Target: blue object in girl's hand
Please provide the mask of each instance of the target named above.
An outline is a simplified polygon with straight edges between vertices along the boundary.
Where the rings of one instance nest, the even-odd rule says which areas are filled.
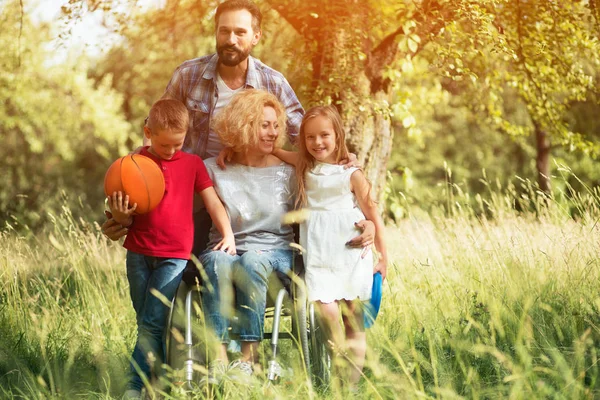
[[[373,283],[372,288],[371,299],[364,303],[364,322],[365,328],[370,328],[374,323],[379,311],[382,297],[382,281],[383,281],[381,273],[379,271],[373,275]]]

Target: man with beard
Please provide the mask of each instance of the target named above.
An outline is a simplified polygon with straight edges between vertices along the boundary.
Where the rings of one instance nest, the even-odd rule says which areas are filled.
[[[296,95],[283,75],[279,72],[269,67],[250,55],[251,50],[260,41],[262,14],[257,5],[248,0],[227,0],[219,5],[215,13],[216,35],[216,53],[199,58],[186,61],[176,69],[165,91],[163,98],[174,98],[183,102],[190,112],[190,125],[184,147],[186,151],[198,154],[202,159],[217,156],[223,147],[215,133],[210,128],[210,122],[230,100],[235,93],[248,88],[261,89],[274,94],[286,109],[287,119],[287,131],[292,143],[297,135],[303,114],[303,109]]]

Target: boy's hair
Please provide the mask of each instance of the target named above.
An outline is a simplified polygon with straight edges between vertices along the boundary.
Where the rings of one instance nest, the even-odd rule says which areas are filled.
[[[306,206],[307,201],[305,180],[306,172],[312,169],[316,162],[314,158],[308,151],[306,147],[306,133],[305,131],[306,123],[318,116],[323,116],[331,121],[335,135],[335,142],[336,146],[335,155],[335,162],[338,163],[342,160],[348,158],[348,151],[345,139],[345,133],[342,120],[340,115],[335,107],[331,105],[325,106],[315,106],[306,111],[301,124],[297,144],[300,156],[296,169],[296,174],[298,185],[298,194],[296,204],[299,208]]]
[[[286,116],[285,109],[274,95],[266,91],[254,89],[247,89],[235,94],[228,105],[224,107],[212,121],[213,130],[217,133],[223,145],[232,148],[234,152],[240,152],[245,151],[250,147],[258,145],[259,140],[258,136],[264,116],[263,111],[265,107],[272,107],[275,111],[277,116],[278,130],[279,134],[275,142],[275,148],[281,147],[285,139],[283,133],[285,132],[286,120]]]
[[[154,103],[150,110],[147,125],[154,134],[160,130],[169,130],[177,132],[187,131],[189,123],[189,113],[185,105],[178,100],[172,99],[160,99]]]
[[[249,0],[228,0],[218,5],[215,16],[215,28],[218,28],[219,18],[222,13],[228,11],[247,10],[252,16],[252,27],[255,32],[259,32],[261,29],[262,18],[262,14],[260,10],[257,5],[253,2]]]

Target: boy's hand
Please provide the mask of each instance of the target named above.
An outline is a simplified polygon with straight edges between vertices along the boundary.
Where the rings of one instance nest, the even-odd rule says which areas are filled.
[[[387,263],[383,261],[380,260],[375,266],[373,270],[373,273],[380,272],[382,276],[382,282],[385,281],[387,273]]]
[[[235,241],[233,236],[229,236],[224,237],[217,245],[213,247],[213,250],[220,250],[225,252],[230,255],[235,255],[236,253]]]
[[[226,161],[230,161],[234,153],[234,151],[229,147],[224,147],[220,152],[216,159],[216,163],[219,168],[223,170],[227,169],[226,168],[225,163]]]
[[[129,196],[125,195],[123,198],[123,194],[120,190],[119,192],[114,192],[113,195],[108,197],[108,204],[111,210],[114,220],[120,224],[125,227],[129,227],[133,222],[133,215],[137,206],[136,202],[130,209],[129,204]]]

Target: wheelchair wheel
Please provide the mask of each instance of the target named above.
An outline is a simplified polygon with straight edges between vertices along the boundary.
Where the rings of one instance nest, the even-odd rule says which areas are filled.
[[[312,302],[308,307],[309,333],[310,375],[312,383],[316,388],[324,389],[329,386],[331,379],[331,356],[327,346],[327,339],[324,328],[319,322],[315,312],[315,307]]]

